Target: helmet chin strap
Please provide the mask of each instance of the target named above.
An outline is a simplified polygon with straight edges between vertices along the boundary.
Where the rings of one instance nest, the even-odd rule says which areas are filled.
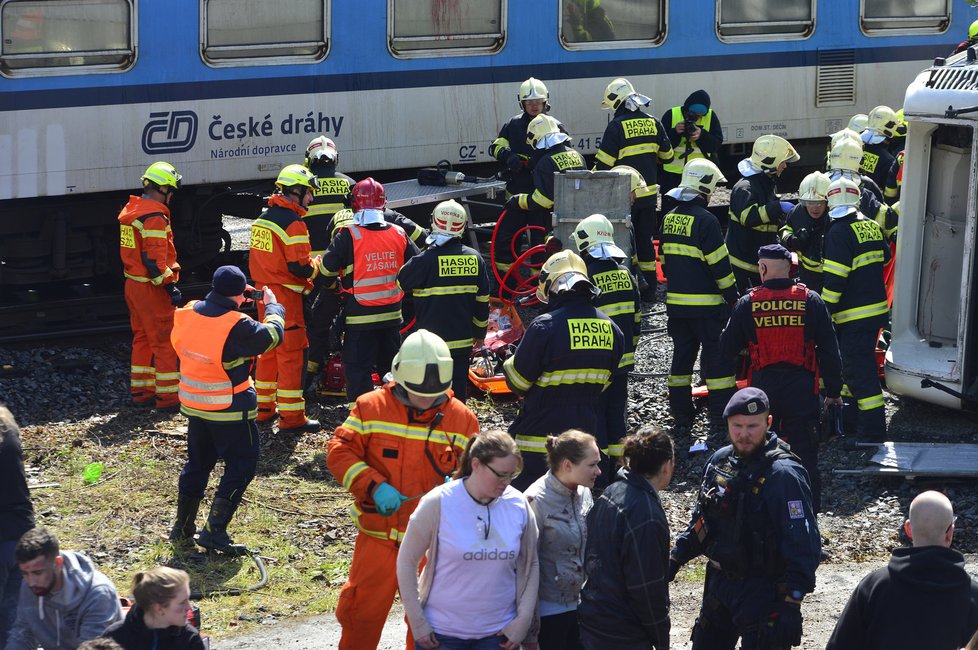
[[[411,403],[410,396],[407,390],[399,384],[395,383],[392,389],[393,395],[405,406],[419,413],[422,413],[439,407],[446,402],[448,398],[447,393],[441,395],[435,399],[431,406],[426,409],[419,409]]]

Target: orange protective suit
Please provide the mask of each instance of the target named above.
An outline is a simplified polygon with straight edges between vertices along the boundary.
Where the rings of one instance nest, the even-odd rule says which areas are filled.
[[[302,427],[307,421],[302,390],[302,383],[305,366],[304,354],[308,347],[303,310],[303,296],[311,292],[313,280],[320,270],[310,257],[309,233],[302,217],[306,212],[301,206],[279,195],[273,195],[269,200],[269,208],[252,224],[249,262],[252,278],[258,288],[271,287],[278,300],[285,308],[285,333],[281,346],[259,356],[255,375],[258,398],[258,422],[272,421],[278,411],[281,416],[280,427],[286,429]],[[263,304],[258,304],[259,319],[264,317]]]
[[[159,409],[178,406],[177,392],[179,379],[177,357],[170,342],[170,335],[173,325],[174,309],[165,286],[179,281],[179,268],[170,223],[170,210],[165,204],[144,197],[130,196],[130,200],[118,216],[120,227],[120,253],[126,278],[125,295],[130,314],[133,337],[131,361],[131,394],[135,403],[154,402]]]
[[[331,473],[355,497],[351,511],[359,530],[348,580],[341,589],[336,615],[343,628],[339,650],[372,650],[376,648],[397,589],[396,572],[397,550],[420,496],[442,483],[457,467],[458,459],[469,438],[477,433],[479,426],[475,415],[448,391],[449,399],[441,405],[420,413],[404,405],[392,392],[393,382],[380,389],[361,395],[344,423],[338,427],[328,443],[327,465]],[[385,481],[409,499],[391,516],[380,515],[372,499],[373,491]],[[408,648],[414,647],[409,630]]]

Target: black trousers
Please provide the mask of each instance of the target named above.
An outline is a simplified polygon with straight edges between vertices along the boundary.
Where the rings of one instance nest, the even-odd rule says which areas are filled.
[[[712,566],[707,564],[703,602],[692,632],[692,650],[734,650],[737,640],[741,639],[740,650],[788,650],[788,646],[774,645],[766,632],[766,624],[777,603],[777,592],[773,579],[751,578],[736,580],[726,576]]]
[[[203,498],[210,474],[218,460],[223,460],[225,468],[214,497],[227,499],[234,503],[239,503],[245,490],[255,476],[259,454],[260,439],[258,428],[254,419],[232,422],[215,422],[191,416],[188,423],[188,459],[181,472],[178,482],[179,493],[195,499]]]
[[[352,403],[361,395],[373,389],[372,373],[376,370],[383,382],[384,375],[390,372],[392,361],[400,346],[400,337],[397,325],[381,329],[347,329],[344,335],[342,357],[346,382],[347,400]]]
[[[656,259],[653,241],[658,233],[656,196],[638,198],[632,208],[632,221],[635,237],[635,251],[640,270],[654,295],[657,284],[657,278],[655,269]]]
[[[340,294],[332,290],[321,289],[312,294],[310,314],[306,321],[308,344],[306,372],[317,373],[321,368],[327,354],[330,350],[331,333],[335,319],[339,312],[342,302],[342,298]]]
[[[578,621],[578,612],[574,610],[558,614],[540,617],[540,628],[538,636],[539,650],[583,650],[580,639]]]
[[[720,419],[727,403],[736,390],[734,361],[721,354],[719,348],[719,336],[725,324],[725,320],[721,318],[676,318],[670,317],[667,322],[667,330],[674,343],[673,355],[668,384],[670,408],[675,419],[685,420],[693,416],[694,410],[692,399],[692,373],[697,355],[700,351],[700,374],[709,389],[709,411],[711,419]]]
[[[465,349],[452,351],[453,367],[452,389],[455,397],[460,401],[465,402],[467,398],[468,382],[468,372],[470,364],[470,347]]]
[[[751,385],[764,391],[768,396],[773,420],[771,429],[789,444],[793,453],[799,457],[803,466],[808,473],[813,496],[813,508],[816,513],[820,512],[821,494],[821,479],[818,467],[818,434],[820,403],[814,374],[800,368],[772,367],[754,372],[751,377]]]
[[[879,327],[855,321],[836,326],[837,334],[843,366],[842,370],[845,387],[842,394],[847,404],[847,410],[857,413],[856,426],[856,434],[859,439],[871,441],[883,441],[886,435],[885,403],[879,378],[875,352],[876,344],[879,333]]]

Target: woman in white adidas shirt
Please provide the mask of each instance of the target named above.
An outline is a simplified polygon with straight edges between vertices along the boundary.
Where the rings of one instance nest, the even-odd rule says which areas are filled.
[[[537,526],[525,497],[509,485],[522,469],[521,455],[511,435],[501,431],[487,431],[471,438],[461,458],[456,479],[436,488],[424,496],[411,518],[398,554],[397,575],[401,597],[415,641],[415,649],[474,650],[516,650],[522,642],[536,639],[529,632],[538,595]],[[427,561],[419,579],[418,566],[427,552]]]

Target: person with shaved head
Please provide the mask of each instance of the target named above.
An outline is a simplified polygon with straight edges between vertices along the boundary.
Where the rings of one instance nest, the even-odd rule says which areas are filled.
[[[871,573],[861,581],[845,606],[825,650],[872,650],[878,648],[926,648],[930,650],[955,650],[966,645],[978,626],[978,582],[967,574],[963,554],[950,548],[954,534],[955,518],[951,501],[938,491],[926,491],[917,496],[910,505],[909,518],[903,526],[913,546],[894,549],[889,565]]]

